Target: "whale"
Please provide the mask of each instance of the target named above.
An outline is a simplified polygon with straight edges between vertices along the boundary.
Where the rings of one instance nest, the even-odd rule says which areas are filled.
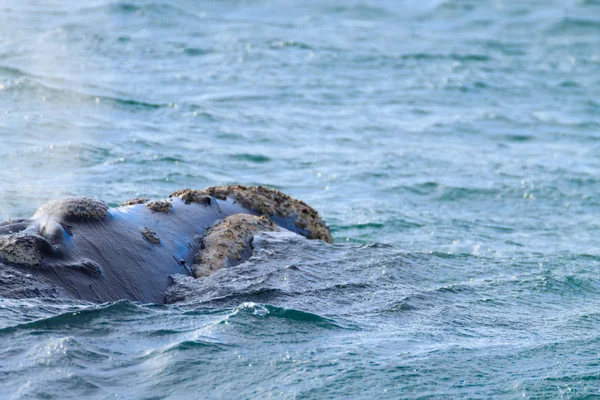
[[[171,193],[164,201],[138,198],[125,201],[118,207],[108,207],[104,201],[88,197],[66,197],[49,202],[38,209],[31,218],[8,220],[0,224],[0,297],[48,296],[98,302],[128,300],[149,303],[164,303],[166,290],[173,284],[173,276],[181,275],[202,279],[220,269],[240,264],[251,256],[253,236],[260,232],[287,230],[311,240],[333,241],[329,227],[312,207],[277,190],[261,186],[210,186],[204,189],[184,189]]]

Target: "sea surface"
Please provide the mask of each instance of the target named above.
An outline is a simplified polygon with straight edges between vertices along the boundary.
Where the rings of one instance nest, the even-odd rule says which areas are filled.
[[[85,195],[103,199],[112,207],[131,197],[164,198],[175,189],[229,184],[268,185],[303,200],[318,210],[332,228],[336,244],[302,240],[290,235],[264,234],[255,239],[255,255],[248,262],[193,283],[173,277],[187,294],[179,304],[161,305],[125,301],[103,304],[43,299],[0,299],[0,399],[191,399],[391,399],[476,398],[587,399],[600,397],[600,0],[376,0],[169,0],[0,0],[0,220],[28,217],[42,204],[60,196]]]

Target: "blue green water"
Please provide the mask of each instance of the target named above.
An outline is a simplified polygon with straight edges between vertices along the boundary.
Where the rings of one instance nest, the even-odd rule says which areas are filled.
[[[330,223],[336,245],[265,235],[256,239],[256,254],[249,262],[195,282],[177,280],[187,294],[183,302],[167,306],[121,302],[100,305],[43,299],[0,299],[0,398],[220,398],[224,399],[421,398],[590,398],[600,395],[600,59],[600,2],[595,0],[531,1],[424,0],[419,2],[335,0],[160,1],[3,1],[0,7],[0,218],[30,217],[38,206],[55,197],[77,194],[98,197],[113,205],[136,196],[163,198],[176,189],[238,183],[269,185],[308,202]]]

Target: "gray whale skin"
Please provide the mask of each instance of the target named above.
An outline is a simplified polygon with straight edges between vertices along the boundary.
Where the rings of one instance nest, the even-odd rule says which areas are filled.
[[[143,302],[164,303],[166,291],[172,283],[171,275],[182,274],[201,279],[220,268],[239,264],[251,255],[253,233],[286,229],[311,239],[318,239],[332,243],[332,237],[326,224],[311,207],[276,190],[260,187],[238,185],[210,187],[203,190],[184,189],[171,194],[167,200],[151,201],[144,199],[132,199],[115,208],[109,208],[101,201],[85,197],[73,197],[56,200],[41,207],[32,218],[0,222],[0,297],[52,296],[101,302],[125,299]]]

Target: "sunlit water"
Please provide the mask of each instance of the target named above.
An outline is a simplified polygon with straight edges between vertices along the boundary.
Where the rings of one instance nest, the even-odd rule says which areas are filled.
[[[199,281],[175,278],[181,302],[168,306],[122,302],[101,305],[42,299],[0,299],[0,398],[9,398],[279,398],[587,398],[600,395],[600,66],[600,2],[595,0],[565,1],[297,1],[46,1],[0,0],[0,219],[30,216],[38,206],[55,197],[77,194],[98,197],[113,205],[137,195],[163,199],[174,189],[236,183],[270,185],[303,200],[318,209],[331,226],[336,242],[335,246],[278,235],[257,237],[255,257],[249,262]]]

